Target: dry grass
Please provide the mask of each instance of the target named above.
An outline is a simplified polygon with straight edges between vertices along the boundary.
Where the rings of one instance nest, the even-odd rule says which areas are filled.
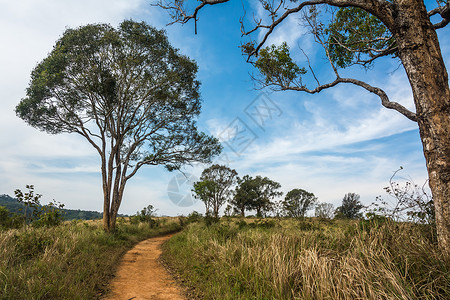
[[[436,245],[425,237],[418,228],[409,224],[386,223],[370,228],[360,228],[359,222],[340,221],[332,222],[283,220],[274,226],[245,226],[228,222],[207,227],[201,224],[192,224],[168,243],[166,249],[166,259],[176,267],[188,286],[195,288],[198,294],[207,299],[447,299],[450,295],[450,263],[444,261]]]

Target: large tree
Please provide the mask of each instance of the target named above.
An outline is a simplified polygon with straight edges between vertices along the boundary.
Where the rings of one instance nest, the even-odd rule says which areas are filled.
[[[247,30],[246,18],[241,19],[241,28],[244,37],[259,33],[260,39],[244,44],[243,49],[248,56],[248,61],[254,63],[261,75],[258,80],[264,85],[280,90],[293,90],[313,94],[343,83],[354,84],[378,96],[383,106],[397,111],[418,124],[429,176],[429,182],[435,204],[437,232],[440,246],[445,253],[450,255],[450,94],[447,71],[442,56],[436,30],[443,28],[450,22],[450,3],[442,0],[428,2],[435,4],[435,8],[427,11],[424,0],[297,0],[260,0],[262,10],[266,14],[262,17],[254,17],[256,23]],[[301,67],[290,57],[288,48],[285,44],[277,47],[265,47],[268,39],[279,25],[293,15],[302,17],[317,42],[322,45],[335,77],[327,83],[320,83],[310,66]],[[385,91],[378,87],[354,78],[342,77],[338,69],[358,65],[369,67],[377,60],[384,57],[394,57],[400,59],[411,86],[416,111],[412,111],[397,102],[391,100]],[[226,2],[230,0],[202,0],[190,6],[183,0],[161,0],[158,5],[170,11],[174,22],[186,23],[190,20],[197,20],[199,11],[207,6]],[[308,68],[316,84],[313,88],[306,86],[304,78]],[[258,12],[252,15],[260,16]]]
[[[215,218],[219,218],[219,209],[232,197],[232,187],[236,181],[237,173],[235,170],[223,165],[215,164],[205,169],[204,169],[198,182],[194,183],[194,188],[193,190],[197,198],[201,199],[205,204],[207,215],[212,208],[212,213]]]
[[[216,139],[197,131],[195,119],[200,114],[201,104],[199,92],[199,83],[196,79],[197,65],[170,45],[164,32],[142,23],[123,21],[117,29],[105,24],[94,24],[66,30],[51,52],[31,73],[31,80],[26,95],[16,107],[16,114],[32,126],[52,134],[63,133],[76,133],[84,137],[93,146],[100,156],[104,200],[103,223],[105,231],[113,231],[127,181],[144,165],[163,165],[169,170],[179,169],[183,165],[194,161],[209,162],[211,157],[219,153],[222,148]]]

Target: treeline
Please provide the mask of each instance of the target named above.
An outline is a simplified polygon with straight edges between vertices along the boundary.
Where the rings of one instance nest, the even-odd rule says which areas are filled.
[[[61,208],[60,211],[62,216],[64,220],[87,220],[102,219],[102,213],[95,211],[91,211],[68,209]],[[6,194],[2,194],[0,197],[0,207],[4,207],[2,211],[6,210],[11,218],[15,215],[18,215],[22,217],[24,215],[24,211],[25,205],[22,203],[18,202],[18,200]],[[29,217],[32,215],[33,211],[31,210],[27,212]],[[41,204],[38,208],[42,208]]]
[[[227,203],[225,210],[225,216],[239,215],[244,218],[247,211],[256,211],[256,217],[263,217],[271,215],[279,217],[288,217],[301,218],[305,217],[308,211],[315,209],[315,217],[330,218],[336,217],[345,218],[357,218],[362,215],[360,211],[363,207],[359,199],[359,195],[355,193],[349,193],[344,196],[341,206],[335,209],[333,205],[329,203],[319,203],[317,198],[313,193],[300,188],[295,188],[289,191],[282,200],[275,200],[284,194],[280,191],[281,184],[266,177],[258,176],[253,177],[248,174],[240,178],[235,170],[223,165],[215,164],[203,170],[200,180],[194,183],[193,188],[194,197],[204,202],[206,210],[206,215],[218,218],[220,209]]]
[[[240,178],[235,170],[223,165],[215,164],[203,170],[199,181],[193,184],[193,190],[194,197],[204,202],[206,216],[218,219],[220,210],[227,204],[224,210],[225,216],[238,216],[245,217],[246,212],[256,212],[256,217],[264,217],[268,216],[283,217],[304,218],[309,210],[314,210],[314,216],[319,218],[356,219],[364,217],[363,213],[370,218],[380,215],[398,221],[408,221],[425,224],[435,224],[434,205],[432,197],[426,192],[424,188],[415,184],[411,180],[402,185],[394,181],[395,177],[402,167],[394,173],[389,182],[389,186],[385,188],[387,199],[378,196],[372,204],[365,206],[360,202],[360,195],[351,192],[344,195],[340,206],[336,208],[330,203],[319,203],[317,198],[313,193],[300,188],[291,189],[282,199],[281,184],[266,177],[245,175]]]

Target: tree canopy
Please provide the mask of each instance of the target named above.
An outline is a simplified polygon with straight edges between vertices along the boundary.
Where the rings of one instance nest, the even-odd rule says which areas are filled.
[[[222,150],[218,140],[197,130],[195,118],[199,115],[201,107],[199,88],[201,84],[196,80],[197,64],[171,46],[164,33],[146,24],[128,20],[121,23],[117,29],[107,24],[93,24],[66,30],[49,55],[35,67],[31,74],[31,81],[25,96],[16,107],[16,114],[32,126],[52,134],[65,132],[80,134],[94,147],[101,157],[102,182],[104,198],[104,210],[103,219],[105,230],[114,230],[116,217],[122,198],[126,182],[144,165],[163,165],[169,170],[179,169],[184,164],[196,161],[207,162]]]
[[[286,211],[289,216],[297,218],[303,218],[308,210],[312,209],[317,201],[317,197],[313,193],[306,191],[302,189],[293,189],[287,193],[283,202],[282,202],[284,210]]]
[[[342,205],[336,208],[335,215],[339,218],[345,218],[352,219],[361,218],[362,216],[361,210],[364,206],[361,204],[360,199],[360,195],[359,195],[355,193],[347,193],[344,197],[342,201]]]
[[[256,183],[250,175],[246,175],[241,178],[237,178],[237,184],[234,195],[230,202],[235,211],[239,213],[241,217],[245,217],[245,212],[247,209],[251,209],[251,204],[252,200],[258,198]]]
[[[232,197],[232,187],[236,181],[237,173],[235,170],[223,165],[215,164],[203,170],[200,180],[194,184],[194,188],[193,190],[196,196],[205,203],[206,210],[206,214],[209,214],[212,208],[211,212],[215,218],[218,218],[220,208]]]

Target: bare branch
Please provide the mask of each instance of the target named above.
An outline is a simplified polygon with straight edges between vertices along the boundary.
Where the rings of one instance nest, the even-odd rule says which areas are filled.
[[[306,58],[308,62],[308,66],[314,78],[318,85],[319,87],[320,85],[320,83],[317,77],[316,76],[314,71],[310,63],[309,57],[308,56],[301,47],[299,47],[302,52]]]
[[[430,18],[435,15],[438,14],[442,17],[442,21],[433,25],[434,28],[437,29],[443,28],[449,24],[450,22],[450,2],[448,2],[443,6],[439,6],[428,12],[428,17],[430,17]]]
[[[172,10],[176,12],[171,17],[175,20],[167,25],[170,25],[176,23],[186,23],[193,18],[196,23],[198,13],[204,6],[209,5],[213,5],[227,2],[230,0],[201,0],[201,4],[197,6],[192,14],[187,13],[186,9],[182,5],[184,0],[165,1],[160,0],[156,4],[152,4],[152,5],[168,10]]]

